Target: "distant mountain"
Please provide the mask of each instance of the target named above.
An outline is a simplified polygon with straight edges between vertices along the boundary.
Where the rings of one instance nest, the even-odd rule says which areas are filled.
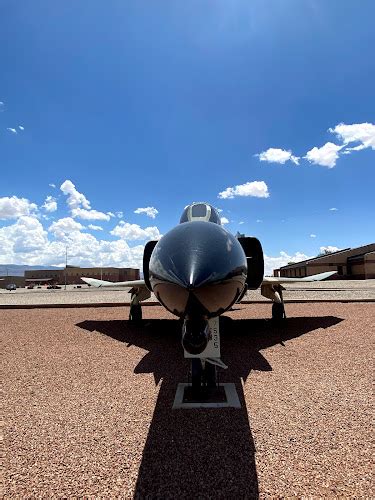
[[[7,276],[5,275],[14,276],[24,276],[24,272],[27,270],[43,270],[50,269],[54,270],[54,269],[58,270],[63,268],[59,267],[53,266],[32,266],[22,265],[4,264],[0,264],[0,276]]]

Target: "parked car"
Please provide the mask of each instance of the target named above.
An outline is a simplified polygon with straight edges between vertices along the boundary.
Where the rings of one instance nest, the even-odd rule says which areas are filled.
[[[16,284],[12,283],[11,283],[7,285],[6,286],[6,290],[11,291],[15,291],[17,288]]]
[[[27,289],[34,289],[34,285],[29,285],[28,284]]]

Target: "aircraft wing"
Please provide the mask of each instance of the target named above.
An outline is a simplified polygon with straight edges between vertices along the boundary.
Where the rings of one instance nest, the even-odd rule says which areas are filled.
[[[133,288],[133,287],[137,288],[146,287],[145,282],[144,280],[138,280],[119,282],[113,282],[107,281],[91,278],[85,277],[81,277],[82,281],[86,282],[86,283],[95,287],[116,287]]]
[[[264,277],[263,281],[261,285],[261,294],[265,297],[270,299],[275,302],[280,303],[282,302],[282,297],[280,291],[276,286],[279,285],[291,283],[310,282],[319,281],[323,280],[336,273],[336,271],[331,272],[326,272],[301,278],[275,277]],[[281,290],[284,289],[281,285]]]
[[[338,271],[333,271],[331,272],[325,272],[301,278],[276,277],[264,277],[262,285],[285,284],[289,283],[308,282],[320,281],[325,279],[331,276]]]

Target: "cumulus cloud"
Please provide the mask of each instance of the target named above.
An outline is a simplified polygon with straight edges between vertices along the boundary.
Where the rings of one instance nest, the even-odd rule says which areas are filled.
[[[41,206],[48,212],[53,212],[57,210],[57,204],[56,199],[51,196],[47,196],[45,201],[43,205]]]
[[[310,234],[311,239],[312,238],[316,238],[316,234]]]
[[[62,239],[74,232],[78,232],[85,228],[84,226],[70,217],[65,217],[67,218],[62,218],[52,223],[48,230],[57,238]]]
[[[305,254],[301,252],[297,252],[293,255],[290,255],[284,251],[281,251],[279,255],[274,257],[270,256],[264,255],[265,275],[273,275],[273,270],[281,267],[286,265],[291,262],[300,262],[312,258],[312,257]]]
[[[288,161],[292,162],[298,166],[300,157],[294,156],[290,150],[286,150],[275,148],[270,148],[264,151],[257,155],[254,155],[259,157],[260,161],[271,163],[275,163],[284,164]]]
[[[338,209],[334,207],[333,207],[328,210],[332,211],[338,211]]]
[[[74,218],[78,217],[78,218],[86,220],[102,220],[106,221],[110,220],[110,215],[104,213],[96,210],[91,209],[89,210],[78,207],[79,208],[76,208],[72,209],[71,213]]]
[[[77,217],[86,220],[110,220],[110,217],[115,216],[111,212],[105,213],[95,210],[91,209],[91,205],[90,202],[83,193],[80,193],[76,188],[74,184],[69,180],[65,180],[63,184],[60,186],[60,190],[67,196],[67,203],[71,211],[72,217]]]
[[[134,213],[139,214],[144,214],[153,219],[155,219],[156,215],[159,213],[157,209],[153,207],[147,207],[143,208],[137,208],[134,212]]]
[[[221,224],[228,224],[229,222],[229,220],[225,217],[221,217]]]
[[[94,225],[93,224],[89,224],[87,227],[92,230],[102,231],[104,229],[100,226]]]
[[[341,249],[335,246],[321,246],[320,249],[320,253],[332,253],[341,250]]]
[[[320,148],[315,147],[306,153],[305,158],[311,163],[332,168],[336,165],[336,161],[339,156],[339,152],[343,147],[330,142],[329,142]]]
[[[117,236],[124,239],[129,241],[138,240],[156,240],[160,238],[161,234],[156,226],[143,228],[136,224],[132,224],[122,221],[120,221],[118,225],[110,232],[112,235]]]
[[[53,188],[56,188],[56,185],[54,183],[50,183],[49,186]]]
[[[24,127],[20,125],[18,126],[19,130],[24,131]]]
[[[237,197],[238,196],[249,196],[263,198],[268,198],[269,196],[268,187],[264,181],[255,181],[251,182],[248,182],[244,184],[226,188],[226,189],[218,194],[218,198],[224,199]]]
[[[25,198],[18,198],[16,195],[11,197],[4,197],[0,198],[0,219],[10,219],[17,218],[24,215],[28,215],[37,209],[37,205],[31,202]]]
[[[6,260],[4,261],[9,253],[16,254],[26,254],[35,251],[39,251],[48,241],[47,234],[39,220],[33,216],[21,216],[13,225],[0,228],[0,253],[2,257],[2,262],[6,263]]]
[[[117,210],[116,215],[118,218],[122,219],[124,215],[122,211],[118,211]]]
[[[264,222],[260,219],[257,219],[256,221],[257,223],[261,223]]]
[[[355,142],[359,142],[360,144],[356,146],[350,148],[346,148],[345,152],[358,151],[366,148],[370,148],[375,150],[375,124],[365,122],[365,123],[346,125],[348,124],[341,123],[332,128],[329,129],[329,132],[334,133],[339,139],[343,141],[345,145]]]
[[[127,267],[136,267],[141,268],[144,248],[143,244],[132,247],[122,238],[110,241],[98,239],[90,233],[81,232],[86,228],[71,217],[61,219],[51,224],[48,234],[44,229],[40,221],[35,216],[22,216],[12,225],[5,226],[0,228],[0,263],[7,264],[50,265],[63,266],[65,262],[65,253],[68,248],[68,262],[73,265],[92,267],[104,266]]]
[[[14,134],[17,134],[17,130],[15,128],[7,127],[7,130],[10,132]]]
[[[61,184],[60,189],[67,197],[67,203],[70,209],[74,209],[79,207],[82,205],[84,208],[89,210],[91,208],[89,200],[85,196],[85,195],[81,193],[76,189],[74,184],[70,180],[66,180]]]
[[[244,224],[244,221],[240,221],[239,224],[240,225]]]

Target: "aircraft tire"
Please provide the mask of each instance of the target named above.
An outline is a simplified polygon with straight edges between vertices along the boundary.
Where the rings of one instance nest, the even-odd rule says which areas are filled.
[[[140,322],[142,319],[142,308],[140,304],[134,304],[136,305],[131,305],[130,309],[129,320],[133,322]]]
[[[285,316],[284,304],[282,303],[280,303],[274,302],[272,306],[272,318],[273,320],[278,322],[283,320]]]

